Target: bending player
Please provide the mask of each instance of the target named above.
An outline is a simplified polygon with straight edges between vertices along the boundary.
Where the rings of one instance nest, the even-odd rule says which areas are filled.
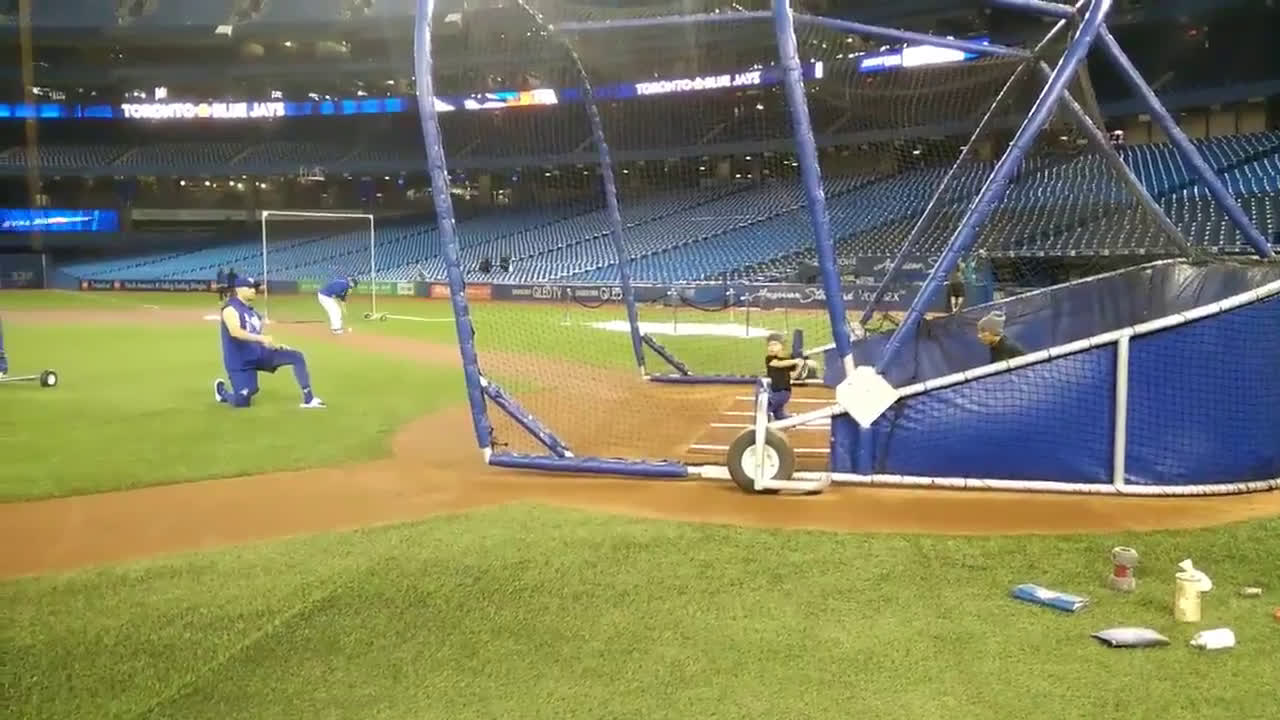
[[[318,300],[328,317],[331,330],[335,335],[344,332],[343,324],[346,314],[346,301],[348,293],[359,284],[355,277],[342,277],[332,280],[321,288],[317,295]]]
[[[214,382],[215,400],[239,408],[250,407],[252,397],[259,391],[258,372],[273,373],[282,366],[290,366],[302,391],[302,408],[322,408],[326,405],[313,394],[305,358],[301,352],[275,343],[271,336],[262,333],[262,319],[251,305],[257,294],[258,283],[251,277],[237,277],[233,284],[233,295],[222,308],[220,328],[224,365],[230,380],[230,389],[226,380],[218,379]]]

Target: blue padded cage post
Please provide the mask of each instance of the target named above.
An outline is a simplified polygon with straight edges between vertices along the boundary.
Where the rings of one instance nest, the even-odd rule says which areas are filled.
[[[1168,137],[1176,152],[1187,164],[1190,169],[1205,185],[1208,191],[1260,257],[1267,258],[1274,257],[1274,252],[1228,190],[1160,102],[1155,94],[1105,26],[1100,29],[1097,37],[1103,51],[1125,81],[1147,108],[1152,117]],[[1070,7],[1040,0],[988,0],[989,5],[1015,11],[1063,19],[1071,18],[1076,12]]]
[[[433,61],[430,37],[435,0],[417,0],[414,33],[415,88],[437,219],[463,369],[463,373],[475,436],[481,449],[488,451],[492,444],[492,426],[489,420],[474,339],[474,327],[471,321],[460,262],[446,162],[434,99]]]
[[[654,462],[608,458],[568,456],[566,447],[548,431],[541,437],[530,427],[545,428],[503,393],[506,402],[498,404],[556,455],[535,455],[492,451],[493,432],[485,400],[485,381],[481,376],[474,340],[474,330],[465,296],[465,284],[460,264],[447,169],[438,116],[435,107],[431,29],[435,0],[417,0],[414,35],[415,87],[442,247],[463,366],[464,376],[476,436],[489,464],[495,466],[565,472],[581,472],[648,477],[683,478],[689,475],[688,466],[679,462],[662,461]],[[553,448],[556,444],[566,453],[563,457]]]
[[[553,432],[539,421],[501,388],[485,377],[484,382],[485,395],[503,410],[527,432],[555,456],[563,458],[572,456],[571,450]]]
[[[1113,0],[1093,0],[1081,23],[1079,30],[1007,149],[972,202],[938,262],[932,270],[914,299],[903,321],[890,338],[875,369],[882,375],[917,332],[925,311],[942,288],[946,278],[953,272],[960,259],[973,245],[982,226],[1008,191],[1009,184],[1035,138],[1050,118],[1068,84],[1085,58],[1101,27]]]
[[[525,0],[517,0],[520,6],[541,26],[560,40],[573,62],[583,85],[583,100],[586,106],[593,139],[597,149],[601,169],[602,189],[606,204],[606,214],[610,230],[610,238],[617,256],[619,284],[627,314],[634,357],[643,375],[645,368],[645,362],[637,309],[624,239],[624,227],[620,214],[610,148],[607,143],[598,107],[594,99],[594,90],[580,57],[567,37],[554,28],[549,26],[538,13],[528,6]]]
[[[852,363],[852,344],[838,268],[821,179],[817,150],[803,85],[803,77],[798,51],[790,0],[773,0],[774,27],[783,74],[784,89],[791,116],[798,160],[814,235],[814,241],[835,348],[848,374]]]
[[[1085,110],[1069,92],[1064,92],[1061,100],[1069,118],[1086,136],[1087,141],[1103,158],[1136,197],[1141,205],[1160,228],[1168,239],[1190,258],[1195,252],[1186,238],[1151,195],[1109,142],[1101,129],[1094,124]],[[1042,60],[1038,65],[1041,74],[1046,81],[1051,77],[1052,71]]]
[[[961,167],[976,151],[976,143],[990,128],[997,116],[997,112],[1011,92],[1024,78],[1030,66],[1024,63],[1018,67],[1000,91],[972,133],[955,162],[948,170],[922,214],[901,246],[875,293],[863,312],[859,323],[865,325],[870,322],[877,306],[900,268],[904,264],[910,250],[931,225],[943,207],[945,194]],[[1063,18],[1049,31],[1032,52],[1038,56],[1069,24]]]
[[[1098,36],[1102,49],[1131,89],[1145,104],[1152,117],[1165,132],[1178,155],[1184,160],[1194,175],[1199,177],[1211,195],[1259,256],[1263,258],[1273,258],[1274,253],[1267,240],[1253,224],[1222,181],[1194,147],[1189,139],[1158,99],[1153,91],[1104,26]]]
[[[685,377],[693,375],[687,366],[672,354],[667,348],[656,341],[648,333],[641,336],[642,342],[667,363],[681,376]]]

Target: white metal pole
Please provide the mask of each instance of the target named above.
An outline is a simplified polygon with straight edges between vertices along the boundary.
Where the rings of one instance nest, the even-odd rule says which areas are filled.
[[[263,291],[263,315],[264,321],[269,321],[269,297],[270,299],[269,287],[267,283],[267,225],[268,217],[272,212],[269,210],[264,210],[261,215],[262,266],[261,280]]]
[[[47,266],[47,253],[41,253],[42,273],[42,289],[48,289],[49,285],[49,282]]]
[[[771,389],[771,385],[769,379],[763,379],[757,387],[757,394],[755,425],[755,456],[756,469],[754,487],[757,492],[764,489],[765,450],[766,446],[768,415],[768,396]]]
[[[377,316],[377,287],[376,272],[375,249],[375,232],[374,219],[373,215],[369,215],[370,247],[370,288],[372,296],[372,311],[373,315]]]
[[[1129,387],[1129,375],[1130,335],[1124,335],[1119,338],[1116,344],[1113,456],[1112,469],[1112,484],[1118,488],[1124,488],[1125,482],[1127,443],[1127,406]]]

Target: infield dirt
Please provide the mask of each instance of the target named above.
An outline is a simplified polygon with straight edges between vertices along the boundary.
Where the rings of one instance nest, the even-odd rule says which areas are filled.
[[[1280,492],[1209,498],[1128,498],[905,489],[833,488],[818,497],[750,496],[728,484],[705,481],[650,481],[505,471],[485,466],[471,436],[468,409],[460,407],[422,417],[401,428],[394,436],[389,458],[347,466],[257,475],[41,501],[0,504],[0,578],[59,571],[157,555],[293,535],[358,528],[507,503],[537,503],[654,518],[778,528],[801,528],[851,532],[894,532],[960,534],[1094,533],[1201,527],[1280,514]],[[640,447],[627,440],[643,438],[644,448],[664,447],[681,456],[739,389],[698,389],[675,397],[677,389],[636,383],[629,399],[646,412],[615,413],[588,448],[593,454],[627,456]],[[334,338],[321,326],[296,326],[312,342],[343,342],[368,351],[406,357],[429,369],[458,365],[457,348],[384,335],[355,333]],[[33,322],[83,324],[115,322],[202,323],[199,311],[110,310],[106,311],[32,311],[7,314]],[[541,407],[535,392],[527,402],[550,425],[581,423],[581,418],[557,417],[554,410],[599,399],[605,385],[618,392],[610,378],[591,374],[568,390],[570,402]]]

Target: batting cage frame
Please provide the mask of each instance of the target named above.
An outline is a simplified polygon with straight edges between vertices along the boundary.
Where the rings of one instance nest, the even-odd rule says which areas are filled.
[[[793,12],[789,0],[773,0],[771,9],[547,23],[522,1],[520,5],[575,59],[599,171],[607,225],[635,361],[644,379],[681,383],[736,383],[753,385],[751,422],[728,449],[724,464],[700,465],[682,461],[579,456],[554,431],[481,371],[455,227],[449,175],[436,103],[432,31],[437,0],[416,0],[415,81],[430,178],[474,434],[487,464],[501,467],[642,477],[731,479],[747,492],[819,492],[832,483],[1148,495],[1198,495],[1248,492],[1280,488],[1280,405],[1218,410],[1185,422],[1220,425],[1207,435],[1245,445],[1229,458],[1205,446],[1155,449],[1144,411],[1152,404],[1152,370],[1176,357],[1209,394],[1232,384],[1234,377],[1265,377],[1267,364],[1280,362],[1280,342],[1225,369],[1178,349],[1200,335],[1222,342],[1260,324],[1280,339],[1280,267],[1267,240],[1161,103],[1105,26],[1112,0],[1083,0],[1072,6],[1037,0],[988,0],[992,6],[1056,21],[1035,49],[969,41]],[[769,383],[756,377],[700,376],[641,330],[609,144],[589,79],[568,35],[747,21],[770,22],[774,39],[831,340],[827,345],[806,349],[800,336],[792,336],[793,356],[826,358],[824,384],[833,394],[816,409],[778,421],[768,419]],[[915,240],[942,210],[939,199],[973,146],[971,142],[948,172],[860,316],[850,317],[842,282],[796,36],[798,24],[890,42],[917,43],[1022,63],[974,134],[975,138],[992,122],[995,108],[1016,80],[1032,74],[1043,86],[964,212],[895,330],[872,338],[862,332]],[[1200,183],[1258,259],[1208,262],[1162,261],[993,301],[935,321],[927,316],[1015,179],[1036,138],[1055,116],[1066,116],[1174,248],[1191,249],[1186,239],[1069,90],[1091,50],[1104,56],[1170,142],[1193,180]],[[1165,289],[1196,281],[1206,289],[1190,296],[1168,291],[1139,311],[1117,315],[1105,331],[1047,332],[1033,351],[999,362],[980,361],[951,372],[922,372],[918,359],[946,333],[972,332],[979,313],[1001,311],[1014,322],[1033,315],[1043,299],[1101,298],[1137,283]],[[1008,445],[983,419],[990,412],[979,400],[1037,382],[1054,384],[1054,373],[1067,369],[1088,380],[1091,397],[1110,397],[1096,422],[1062,429],[1063,451],[1034,457]],[[830,421],[828,468],[795,471],[794,452],[784,431],[819,421]],[[1012,405],[999,425],[1047,424],[1066,411],[1065,403],[1088,405],[1064,390],[1064,397]],[[518,453],[495,446],[491,407],[512,418],[546,453]],[[656,352],[676,372],[652,373],[645,366],[645,349]],[[1087,453],[1070,444],[1085,428],[1094,433]],[[1055,42],[1065,47],[1058,55],[1045,49]]]

